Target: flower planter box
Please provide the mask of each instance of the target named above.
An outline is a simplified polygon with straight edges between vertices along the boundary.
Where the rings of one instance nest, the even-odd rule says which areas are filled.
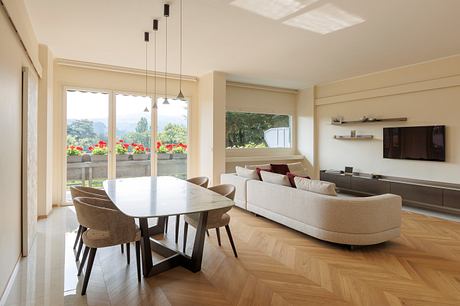
[[[149,154],[132,154],[133,160],[147,160],[149,158]]]
[[[82,162],[82,156],[74,155],[72,156],[67,156],[67,163],[77,163]]]
[[[172,159],[172,154],[168,153],[157,153],[157,159],[160,160],[167,160]]]
[[[117,154],[116,156],[116,160],[119,161],[127,161],[129,159],[129,155],[127,154]]]
[[[103,162],[108,160],[108,156],[106,155],[92,155],[91,157],[91,161],[94,162]]]
[[[185,159],[187,158],[187,154],[181,153],[174,153],[173,155],[172,153],[172,158],[175,159]]]

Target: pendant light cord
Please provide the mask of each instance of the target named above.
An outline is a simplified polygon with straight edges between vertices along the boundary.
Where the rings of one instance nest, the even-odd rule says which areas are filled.
[[[157,102],[156,100],[157,92],[157,69],[156,58],[157,54],[156,37],[156,31],[154,31],[154,102],[153,104],[155,108]]]
[[[145,71],[145,95],[147,98],[148,92],[148,43],[146,40],[145,45],[145,64],[146,62]]]
[[[183,17],[182,16],[182,0],[180,0],[180,81],[179,79],[180,85],[180,92],[181,92],[182,74],[182,33],[183,29],[182,22]]]
[[[167,100],[167,75],[168,57],[168,18],[166,15],[165,20],[165,28],[166,44],[165,49],[166,53],[165,58],[165,100]]]

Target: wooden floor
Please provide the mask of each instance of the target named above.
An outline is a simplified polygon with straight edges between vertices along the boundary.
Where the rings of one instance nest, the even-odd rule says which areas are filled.
[[[194,273],[179,267],[151,278],[137,282],[133,246],[131,250],[131,265],[126,265],[126,256],[121,253],[119,247],[100,249],[97,253],[86,296],[82,297],[80,292],[84,274],[77,279],[76,273],[77,265],[72,247],[77,225],[73,207],[55,209],[49,218],[39,222],[37,238],[30,256],[22,259],[6,305],[198,305],[370,305],[374,306],[397,305],[460,305],[460,223],[443,220],[414,213],[403,212],[402,234],[400,238],[377,246],[366,247],[351,251],[343,246],[326,243],[238,209],[231,210],[231,227],[239,255],[238,259],[234,258],[225,230],[221,231],[223,246],[218,246],[215,232],[211,230],[211,237],[206,239],[202,272]],[[171,218],[166,243],[174,245],[174,218]],[[188,255],[191,250],[194,231],[189,229]]]
[[[405,305],[460,305],[460,224],[414,213],[404,212],[401,238],[376,246],[366,247],[351,251],[344,247],[320,241],[286,228],[268,220],[235,208],[231,213],[231,225],[240,258],[235,259],[226,235],[222,231],[223,245],[218,247],[215,232],[211,231],[211,238],[207,238],[202,272],[194,274],[180,267],[149,279],[144,279],[140,285],[136,282],[135,266],[129,267],[129,274],[119,248],[112,248],[99,254],[98,260],[104,279],[91,279],[88,294],[88,304],[98,304],[103,281],[106,287],[106,293],[111,305]],[[174,238],[171,230],[169,240]]]

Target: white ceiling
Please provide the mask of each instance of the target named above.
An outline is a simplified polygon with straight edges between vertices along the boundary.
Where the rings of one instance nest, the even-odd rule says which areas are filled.
[[[250,0],[245,9],[241,8],[241,1],[225,0],[183,0],[184,22],[184,45],[183,74],[198,76],[213,70],[229,73],[229,80],[292,88],[304,88],[308,86],[460,53],[460,0]],[[158,71],[164,71],[164,20],[161,16],[163,0],[25,0],[35,31],[40,42],[49,45],[56,57],[68,59],[135,68],[145,68],[145,46],[143,40],[143,31],[151,30],[152,18],[160,17],[160,30],[158,34]],[[169,42],[168,72],[179,73],[179,0],[171,2],[171,16],[168,20]],[[319,11],[331,5],[356,24],[324,35],[308,29],[324,26],[331,28],[347,22],[335,19],[335,25],[323,24],[324,20],[317,20]],[[298,11],[284,17],[279,11],[279,3],[300,2],[293,6]],[[153,69],[153,43],[150,43],[150,69]],[[264,4],[257,14],[246,8]],[[320,24],[309,25],[312,20]],[[306,14],[304,19],[296,17]],[[298,28],[288,24],[299,24]]]

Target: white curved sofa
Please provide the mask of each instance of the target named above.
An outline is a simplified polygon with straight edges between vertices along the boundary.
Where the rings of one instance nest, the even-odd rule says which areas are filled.
[[[246,209],[257,214],[319,239],[336,243],[352,245],[368,245],[377,244],[400,236],[402,198],[399,196],[390,194],[368,197],[348,197],[324,195],[289,187],[264,182],[256,180],[245,180],[246,188],[239,194],[246,194]],[[228,176],[233,174],[223,174],[222,183],[230,183]],[[232,181],[240,179],[232,177]]]

